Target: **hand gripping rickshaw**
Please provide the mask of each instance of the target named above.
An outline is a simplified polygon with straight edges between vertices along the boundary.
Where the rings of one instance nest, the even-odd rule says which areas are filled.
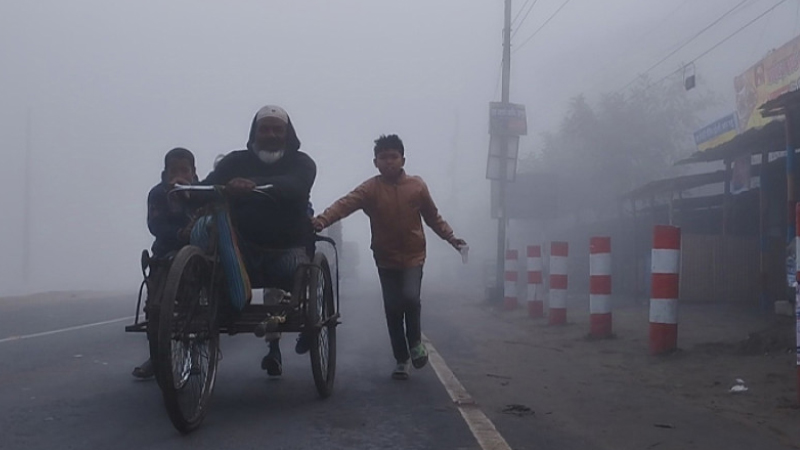
[[[208,227],[209,242],[205,246],[185,245],[168,261],[158,261],[149,257],[147,250],[142,253],[142,270],[144,280],[140,288],[135,323],[126,327],[128,332],[146,332],[155,373],[171,422],[180,432],[187,433],[199,426],[206,414],[215,383],[216,368],[221,357],[219,338],[220,334],[254,333],[259,338],[268,333],[300,332],[308,341],[313,379],[320,398],[326,398],[332,394],[336,365],[336,328],[339,322],[338,274],[334,280],[328,259],[320,247],[326,247],[337,260],[335,241],[316,234],[307,249],[310,263],[300,265],[295,272],[291,292],[277,290],[281,298],[269,304],[253,304],[239,300],[240,305],[232,305],[231,283],[226,274],[226,251],[231,249],[225,245],[234,235],[226,218],[228,205],[223,186],[176,186],[175,191],[199,191],[191,194],[213,198],[205,207],[210,211]],[[146,289],[148,301],[144,309],[146,319],[141,321],[142,299]],[[271,186],[258,186],[255,191],[267,195]],[[253,284],[252,288],[273,288]]]

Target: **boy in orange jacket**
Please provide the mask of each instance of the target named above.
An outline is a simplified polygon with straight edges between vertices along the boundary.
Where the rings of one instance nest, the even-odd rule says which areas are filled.
[[[409,375],[409,358],[415,368],[422,368],[427,362],[427,352],[421,340],[421,309],[420,294],[426,246],[422,220],[440,237],[458,250],[467,244],[464,240],[456,238],[452,229],[440,215],[424,181],[420,177],[407,175],[403,169],[405,162],[403,141],[396,135],[381,136],[375,141],[374,154],[374,164],[381,174],[367,180],[333,204],[313,220],[316,231],[320,231],[358,210],[363,210],[370,220],[373,253],[379,273],[389,334],[393,351],[397,364],[392,374],[395,379],[407,379]]]

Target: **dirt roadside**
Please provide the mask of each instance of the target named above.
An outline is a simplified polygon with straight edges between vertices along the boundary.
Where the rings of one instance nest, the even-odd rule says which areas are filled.
[[[593,341],[586,338],[589,328],[588,299],[571,298],[568,326],[548,327],[545,320],[530,320],[523,308],[508,313],[490,308],[476,291],[464,291],[455,296],[449,289],[425,287],[427,328],[436,327],[429,335],[446,337],[462,344],[441,349],[459,378],[506,431],[531,419],[544,426],[569,430],[606,449],[641,448],[800,448],[800,413],[795,404],[794,324],[791,318],[766,317],[752,310],[718,305],[680,305],[679,351],[667,357],[648,356],[648,310],[646,304],[617,306],[614,312],[615,339]],[[738,378],[744,381],[747,392],[730,393]]]

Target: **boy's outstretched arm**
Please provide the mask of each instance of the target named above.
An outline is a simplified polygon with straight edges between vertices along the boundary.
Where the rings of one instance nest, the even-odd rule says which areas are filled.
[[[455,237],[453,230],[447,222],[441,217],[428,189],[427,185],[423,183],[423,196],[420,211],[424,221],[439,237],[451,244],[454,248],[458,249],[466,244],[465,240]]]
[[[324,212],[313,219],[314,226],[316,231],[321,231],[336,222],[348,216],[356,211],[364,208],[369,196],[369,189],[367,185],[370,181],[369,180],[357,187],[352,191],[329,206]]]

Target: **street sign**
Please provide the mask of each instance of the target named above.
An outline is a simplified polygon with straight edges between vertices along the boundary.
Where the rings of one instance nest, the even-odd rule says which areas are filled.
[[[504,179],[509,182],[513,182],[515,178],[519,145],[519,136],[510,136],[506,137],[508,154],[504,159],[500,143],[504,138],[498,137],[491,135],[487,165],[486,178],[492,180],[499,180]],[[505,158],[505,179],[503,175],[503,161]]]
[[[486,178],[493,181],[498,181],[504,178],[502,173],[503,169],[503,159],[499,157],[488,156],[487,169]],[[507,159],[505,166],[506,172],[505,180],[510,183],[514,181],[516,172],[516,160]]]
[[[515,160],[518,158],[519,144],[519,136],[508,136],[506,138],[508,145],[506,158]],[[490,156],[500,157],[503,156],[501,145],[502,138],[493,135],[490,136],[489,153]]]
[[[489,132],[491,135],[502,136],[514,136],[527,135],[527,122],[525,106],[520,104],[497,102],[490,102]]]

